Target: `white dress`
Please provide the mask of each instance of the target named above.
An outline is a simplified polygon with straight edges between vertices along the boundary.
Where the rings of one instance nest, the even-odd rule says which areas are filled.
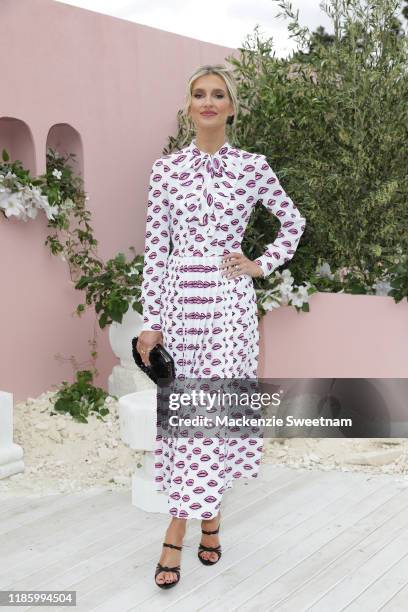
[[[263,155],[251,153],[233,147],[227,142],[213,155],[200,151],[193,140],[188,147],[155,160],[151,171],[145,239],[145,259],[142,288],[143,330],[160,330],[163,334],[163,344],[175,360],[176,379],[257,379],[259,343],[256,296],[252,277],[246,273],[229,279],[221,274],[219,266],[225,254],[237,252],[242,253],[241,244],[252,209],[258,200],[282,223],[275,242],[268,244],[262,256],[255,260],[267,276],[293,256],[305,227],[305,220],[284,190]],[[155,487],[168,496],[168,510],[171,515],[180,518],[208,519],[217,515],[224,491],[238,478],[254,478],[258,476],[262,453],[262,436],[220,437],[211,438],[198,434],[188,438],[163,436],[158,434],[156,438],[155,459]]]

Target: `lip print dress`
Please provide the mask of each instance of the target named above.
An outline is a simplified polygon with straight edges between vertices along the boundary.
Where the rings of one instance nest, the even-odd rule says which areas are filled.
[[[242,252],[241,243],[253,207],[259,201],[279,219],[281,226],[275,241],[267,246],[262,256],[255,260],[266,276],[293,257],[306,223],[295,204],[285,192],[264,156],[233,147],[226,141],[214,155],[201,151],[194,140],[185,148],[155,160],[151,169],[145,239],[145,253],[141,300],[143,307],[143,330],[162,331],[164,345],[174,359],[176,379],[197,378],[257,378],[259,343],[256,296],[252,277],[245,273],[229,279],[221,274],[220,264],[223,256],[231,252]],[[263,446],[261,437],[243,436],[239,438],[167,437],[157,434],[154,465],[156,490],[168,495],[168,511],[173,517],[183,518],[210,519],[218,514],[223,494],[238,478],[257,478],[260,466]]]

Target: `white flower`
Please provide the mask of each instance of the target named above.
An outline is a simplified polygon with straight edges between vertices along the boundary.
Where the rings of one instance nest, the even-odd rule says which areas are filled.
[[[58,179],[59,180],[60,180],[62,176],[62,172],[60,170],[54,169],[52,173],[52,175]]]
[[[45,210],[47,218],[53,220],[54,218],[58,213],[58,207],[56,206],[48,206]]]
[[[386,296],[392,288],[390,282],[385,280],[380,280],[375,282],[372,286],[375,290],[375,295],[380,296]]]
[[[288,304],[289,297],[292,291],[292,287],[294,279],[291,274],[290,270],[286,269],[281,273],[275,270],[275,276],[279,282],[277,289],[279,291],[280,297],[281,305],[285,305]]]
[[[268,290],[257,290],[256,292],[259,302],[266,311],[277,309],[281,306],[291,305],[302,308],[303,304],[308,303],[309,295],[309,290],[312,286],[310,282],[306,281],[300,286],[293,287],[293,278],[288,269],[281,274],[277,270],[275,273],[275,277],[282,280],[272,289]]]
[[[12,192],[7,189],[0,196],[0,207],[5,211],[5,215],[9,218],[11,216],[15,216],[20,219],[26,220],[25,215],[25,211],[23,203],[19,192]]]
[[[25,208],[25,212],[26,218],[23,220],[27,220],[29,218],[34,219],[37,217],[38,209],[31,205],[27,205]]]
[[[304,301],[301,296],[294,294],[293,294],[291,298],[291,301],[294,306],[302,307],[304,302]]]
[[[39,198],[42,196],[42,193],[39,187],[35,186],[28,188],[31,192],[34,197]]]
[[[5,179],[16,178],[16,174],[12,172],[9,170],[4,176]]]
[[[343,282],[345,278],[350,270],[351,269],[347,267],[343,267],[337,270],[337,272],[338,276],[340,281]]]
[[[280,291],[282,299],[283,300],[284,300],[286,304],[287,302],[290,297],[292,293],[292,284],[282,283],[281,283],[280,287]]]
[[[333,280],[334,276],[331,272],[330,266],[329,263],[325,262],[320,268],[318,271],[319,276],[322,277],[326,277],[330,279],[331,280]]]
[[[281,302],[280,302],[282,306],[284,306],[288,305],[291,297],[291,292],[287,293],[285,293],[281,294]]]
[[[278,300],[271,298],[273,297],[267,297],[262,303],[263,306],[266,311],[268,311],[279,308],[281,304]]]
[[[290,283],[288,282],[293,282],[293,277],[289,269],[285,269],[280,275],[284,280],[285,282]]]
[[[308,292],[307,287],[301,286],[299,286],[296,293],[294,292],[291,297],[292,304],[295,306],[302,307],[304,303],[308,303]]]
[[[298,292],[299,297],[301,297],[306,303],[308,300],[308,292],[307,287],[303,286],[299,286],[297,290]]]
[[[8,188],[2,187],[0,187],[0,207],[3,208],[4,208],[4,203],[9,197],[11,193],[11,192]]]
[[[58,213],[58,208],[50,206],[47,196],[43,195],[38,187],[27,185],[21,185],[17,180],[13,185],[18,188],[18,191],[11,191],[11,189],[0,187],[0,208],[4,209],[6,217],[15,216],[21,220],[26,221],[29,219],[35,219],[39,210],[43,209],[49,219],[53,218],[53,215]]]

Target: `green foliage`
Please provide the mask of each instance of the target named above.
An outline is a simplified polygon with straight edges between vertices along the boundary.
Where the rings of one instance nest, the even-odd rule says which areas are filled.
[[[108,261],[101,267],[97,267],[83,275],[75,285],[77,289],[86,290],[86,303],[95,305],[96,312],[99,316],[99,326],[103,328],[114,321],[120,323],[130,304],[140,315],[144,312],[140,301],[142,272],[144,259],[143,255],[136,255],[132,261],[127,262],[124,254],[120,253]],[[77,309],[78,314],[85,309],[85,304],[80,304]],[[132,246],[129,250],[135,250]]]
[[[392,277],[390,283],[392,288],[389,293],[394,298],[397,303],[399,302],[408,296],[408,255],[405,255],[399,263],[390,268],[389,272],[390,272]]]
[[[71,385],[66,381],[63,382],[61,387],[55,396],[55,402],[53,408],[58,412],[67,413],[71,414],[74,419],[79,422],[87,423],[90,414],[94,413],[98,419],[104,421],[103,417],[109,414],[109,410],[105,405],[105,401],[109,394],[105,392],[102,388],[96,387],[92,384],[93,378],[92,372],[88,370],[84,370],[76,372],[76,382]],[[113,396],[116,400],[118,397]]]
[[[328,261],[333,268],[345,266],[356,267],[362,275],[362,286],[371,286],[378,272],[378,265],[386,255],[392,259],[399,249],[406,252],[408,245],[408,183],[406,151],[408,124],[408,80],[406,66],[408,55],[407,38],[395,35],[395,14],[398,3],[392,0],[373,0],[366,2],[364,11],[360,0],[346,2],[330,2],[329,15],[333,19],[335,34],[332,44],[315,42],[312,64],[291,66],[292,60],[278,60],[271,55],[271,43],[256,36],[253,44],[242,50],[242,59],[230,59],[236,70],[245,112],[241,115],[240,136],[248,149],[264,153],[276,169],[283,184],[306,217],[307,225],[297,253],[292,262],[288,263],[295,279],[310,278],[319,260]],[[288,3],[282,2],[281,6],[292,19],[293,31],[301,31]],[[268,232],[264,220],[254,220],[257,234],[264,235]]]
[[[66,191],[66,196],[72,203],[71,207],[60,210],[58,216],[47,225],[55,229],[54,234],[47,237],[46,243],[55,255],[60,254],[68,263],[72,280],[76,289],[85,290],[85,303],[78,304],[75,312],[79,317],[85,310],[87,305],[94,305],[98,318],[99,327],[103,328],[114,321],[120,323],[131,303],[134,310],[142,314],[142,307],[140,300],[143,264],[143,255],[135,255],[134,247],[129,247],[134,256],[128,261],[123,253],[117,254],[114,258],[104,261],[97,255],[98,242],[95,238],[91,222],[91,213],[86,207],[86,196],[82,188],[82,179],[73,176],[72,168],[68,164],[70,157],[62,158],[57,156],[50,149],[47,159],[47,179],[52,181],[54,169],[61,170],[62,176],[58,182]]]
[[[48,182],[63,190],[70,205],[59,206],[58,214],[54,220],[49,221],[48,226],[56,231],[47,238],[45,243],[55,255],[62,254],[70,267],[71,278],[82,272],[84,267],[101,264],[101,260],[96,256],[97,241],[94,237],[92,227],[90,223],[91,215],[90,211],[86,209],[86,195],[83,189],[83,183],[81,178],[74,175],[72,168],[69,164],[69,160],[75,157],[72,153],[65,157],[59,156],[49,148],[47,155],[47,165],[46,178]],[[54,169],[60,171],[62,176],[55,185]]]

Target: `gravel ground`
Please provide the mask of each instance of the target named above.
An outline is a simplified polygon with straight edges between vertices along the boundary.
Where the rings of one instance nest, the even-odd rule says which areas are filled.
[[[0,496],[28,495],[39,496],[62,492],[78,491],[95,486],[100,486],[112,489],[130,488],[132,475],[143,454],[133,450],[123,443],[120,437],[118,403],[112,398],[107,396],[106,405],[110,410],[103,421],[91,414],[88,419],[88,423],[80,423],[74,420],[70,414],[52,414],[54,391],[44,393],[36,399],[30,398],[25,402],[17,403],[14,408],[14,441],[23,447],[25,471],[4,479],[0,480]]]

